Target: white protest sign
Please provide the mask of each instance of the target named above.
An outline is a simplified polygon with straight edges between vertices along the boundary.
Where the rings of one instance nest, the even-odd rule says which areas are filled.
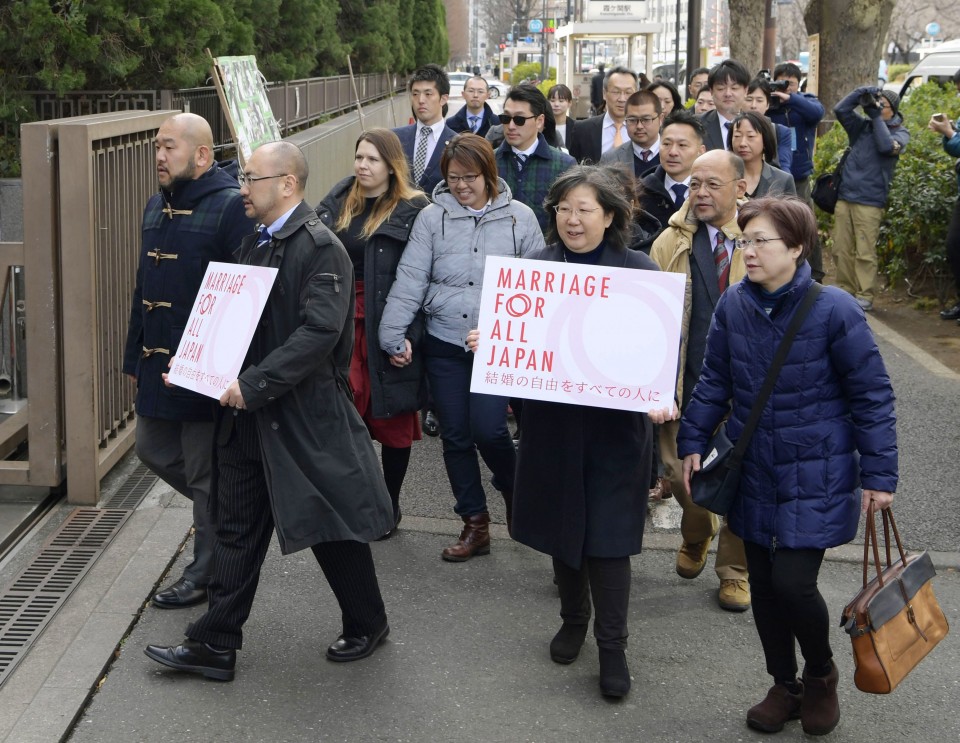
[[[218,399],[224,391],[238,376],[245,356],[268,298],[278,269],[216,262],[211,262],[208,267],[168,376],[172,384]]]
[[[487,257],[479,316],[480,343],[474,360],[470,391],[474,392],[641,412],[671,406],[675,393],[686,276],[682,274],[510,258]]]

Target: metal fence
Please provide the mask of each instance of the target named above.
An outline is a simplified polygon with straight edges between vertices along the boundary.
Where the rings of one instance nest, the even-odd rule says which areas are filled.
[[[215,87],[210,86],[180,90],[75,91],[59,95],[51,92],[37,91],[27,93],[33,100],[33,118],[38,121],[43,121],[96,114],[129,111],[153,111],[163,109],[178,109],[202,116],[209,122],[213,131],[216,151],[231,148],[234,144]],[[355,106],[358,100],[362,105],[374,101],[402,88],[404,80],[399,76],[385,73],[355,75],[356,96],[349,76],[322,77],[267,84],[267,97],[284,137],[323,118],[337,115]],[[4,131],[7,136],[16,132]]]

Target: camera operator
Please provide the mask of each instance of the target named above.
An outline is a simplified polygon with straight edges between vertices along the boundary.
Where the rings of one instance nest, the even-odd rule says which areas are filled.
[[[957,300],[953,307],[941,311],[940,315],[943,320],[955,320],[960,324],[960,196],[958,196],[948,228],[946,239],[946,252],[948,263],[953,274],[957,290]],[[943,148],[951,156],[960,158],[960,119],[953,126],[948,117],[941,113],[935,113],[928,124],[929,129],[941,135]],[[953,76],[952,81],[960,94],[960,69]],[[960,159],[956,164],[957,182],[960,190]]]
[[[824,116],[824,108],[815,95],[799,92],[802,73],[798,66],[792,63],[781,63],[774,68],[774,80],[771,84],[770,105],[766,115],[775,123],[788,127],[792,133],[793,158],[791,168],[798,196],[810,203],[810,176],[813,172],[813,153],[816,137],[817,126]]]
[[[908,145],[910,136],[898,112],[899,98],[896,93],[872,87],[859,87],[843,98],[834,109],[834,114],[846,131],[850,142],[850,152],[844,164],[835,213],[834,242],[834,256],[837,269],[837,286],[853,294],[864,311],[872,310],[877,274],[876,244],[883,214],[898,158]],[[856,111],[858,105],[867,116],[861,116]]]

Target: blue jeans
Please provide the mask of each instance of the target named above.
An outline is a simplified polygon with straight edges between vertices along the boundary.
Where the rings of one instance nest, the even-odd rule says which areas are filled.
[[[444,462],[456,502],[455,513],[465,517],[487,512],[486,497],[482,483],[477,450],[493,474],[496,487],[512,494],[516,462],[516,453],[507,425],[507,398],[469,392],[474,354],[431,337],[425,352],[425,365],[436,413],[439,419]],[[456,355],[434,355],[429,352],[431,346],[436,350],[440,346]]]

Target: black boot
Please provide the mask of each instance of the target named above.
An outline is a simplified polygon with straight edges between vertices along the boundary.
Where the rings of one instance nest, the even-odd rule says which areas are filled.
[[[631,679],[625,656],[625,651],[621,649],[616,650],[600,648],[599,653],[600,675],[599,683],[601,692],[604,696],[618,698],[624,697],[629,691],[631,687]]]

